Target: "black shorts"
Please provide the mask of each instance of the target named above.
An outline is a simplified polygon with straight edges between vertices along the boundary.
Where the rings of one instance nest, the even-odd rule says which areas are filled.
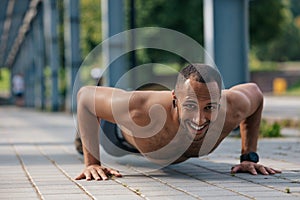
[[[103,120],[101,120],[101,128],[100,135],[101,145],[108,154],[116,156],[121,156],[125,155],[129,153],[139,153],[139,151],[125,140],[120,129],[116,124]]]

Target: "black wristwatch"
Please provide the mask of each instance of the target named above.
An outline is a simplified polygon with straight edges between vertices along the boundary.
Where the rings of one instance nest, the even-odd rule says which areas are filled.
[[[259,157],[257,153],[253,152],[250,152],[246,154],[242,154],[240,157],[240,162],[246,161],[250,161],[255,163],[259,162]]]

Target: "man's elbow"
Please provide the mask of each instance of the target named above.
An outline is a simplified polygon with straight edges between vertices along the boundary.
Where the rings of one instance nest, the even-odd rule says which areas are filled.
[[[262,92],[258,85],[255,83],[249,83],[249,91],[251,91],[251,94],[254,98],[258,107],[263,107],[264,99],[263,93]]]
[[[83,86],[85,87],[81,87],[77,94],[77,102],[78,106],[85,106],[83,105],[88,104],[89,101],[93,100],[94,95],[95,91],[95,89],[91,87],[94,87],[92,86]]]

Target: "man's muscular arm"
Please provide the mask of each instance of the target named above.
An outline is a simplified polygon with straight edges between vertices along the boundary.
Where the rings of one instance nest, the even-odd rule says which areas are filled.
[[[239,98],[240,106],[243,111],[241,112],[246,118],[240,123],[241,143],[242,147],[241,150],[241,154],[246,154],[250,152],[257,152],[257,145],[259,134],[259,129],[261,118],[263,106],[263,95],[257,85],[252,83],[248,83],[231,88],[239,93]],[[265,175],[270,174],[274,174],[280,172],[280,171],[269,168],[251,161],[244,161],[237,165],[232,168],[232,173],[239,172],[249,172],[255,176],[258,172]]]
[[[241,135],[242,145],[241,153],[244,154],[251,152],[256,152],[257,150],[257,144],[259,133],[259,129],[261,118],[263,106],[263,96],[261,92],[258,87],[254,84],[246,84],[245,87],[242,92],[245,96],[244,98],[248,99],[247,102],[248,105],[245,106],[249,109],[247,109],[247,116],[245,120],[243,120],[240,124],[240,131]]]
[[[103,114],[111,115],[106,109],[109,108],[105,104],[105,99],[109,98],[107,95],[106,98],[101,98],[101,96],[107,94],[104,92],[100,92],[101,89],[96,87],[83,87],[78,94],[78,99],[77,114],[79,129],[82,141],[84,155],[85,169],[76,178],[76,180],[84,179],[89,180],[95,179],[96,180],[107,180],[109,175],[122,176],[118,171],[108,168],[102,166],[100,161],[99,144],[99,116],[99,111],[97,112],[96,106],[96,102],[101,104],[104,107],[101,109]],[[102,101],[99,99],[104,99]]]

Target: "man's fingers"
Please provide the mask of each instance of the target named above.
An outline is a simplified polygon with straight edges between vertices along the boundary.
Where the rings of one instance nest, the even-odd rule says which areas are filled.
[[[122,177],[122,176],[119,172],[119,171],[109,168],[104,168],[103,170],[106,174],[113,175],[117,177]]]
[[[282,173],[280,172],[282,171],[271,168],[266,167],[266,169],[270,175],[271,174]]]
[[[269,173],[264,166],[260,165],[256,165],[257,168],[261,174],[265,175],[269,175]]]
[[[264,175],[274,174],[277,173],[281,173],[281,171],[280,170],[276,170],[272,168],[266,167],[262,165],[256,163],[245,161],[244,162],[231,168],[231,173],[244,172],[248,172],[252,174],[253,175],[258,175],[256,174],[260,173]]]
[[[109,172],[110,174],[115,176],[118,177],[122,177],[122,175],[118,172],[120,171],[110,169]]]
[[[92,180],[90,171],[86,170],[84,173],[86,180],[88,181]]]
[[[95,181],[96,180],[100,180],[100,177],[98,173],[99,173],[98,170],[92,169],[91,168],[91,173]]]
[[[88,182],[89,181],[93,179],[97,180],[107,180],[109,179],[108,176],[113,175],[117,177],[122,177],[122,176],[119,172],[119,171],[101,166],[99,165],[90,165],[79,175],[74,179],[76,180],[80,180],[85,178]]]
[[[250,166],[248,170],[252,175],[257,175],[257,172],[254,166]]]
[[[81,173],[80,175],[75,178],[75,180],[80,180],[85,178],[85,177],[84,173]]]
[[[271,168],[275,173],[281,173],[281,170],[278,170]]]
[[[275,174],[277,172],[271,168],[265,167],[267,168],[265,168],[268,173],[271,174]]]
[[[108,180],[108,178],[104,171],[105,170],[99,169],[97,169],[97,171],[100,176],[102,180]]]
[[[240,165],[237,165],[231,168],[231,173],[236,173],[240,171]]]

